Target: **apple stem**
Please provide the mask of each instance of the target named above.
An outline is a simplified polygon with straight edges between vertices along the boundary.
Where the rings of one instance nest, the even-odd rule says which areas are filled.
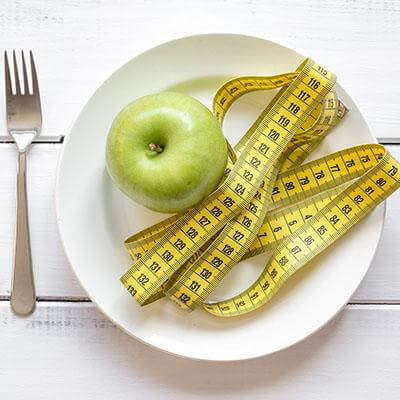
[[[149,144],[149,149],[152,151],[154,151],[158,153],[161,153],[163,150],[164,149],[160,146],[156,144],[152,143]]]

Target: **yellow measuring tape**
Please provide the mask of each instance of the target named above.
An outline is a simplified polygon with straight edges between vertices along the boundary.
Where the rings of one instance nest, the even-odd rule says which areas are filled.
[[[252,91],[281,88],[278,93],[231,152],[224,180],[216,190],[198,205],[181,215],[174,216],[128,238],[125,244],[134,261],[133,265],[120,279],[134,298],[143,306],[165,296],[189,311],[200,305],[207,311],[218,316],[235,316],[257,309],[268,301],[288,278],[315,256],[333,243],[399,187],[400,183],[399,163],[380,145],[363,145],[350,148],[302,165],[305,159],[347,112],[333,89],[336,76],[308,58],[294,72],[271,77],[243,77],[231,80],[220,88],[214,97],[213,110],[221,125],[230,106],[241,96]],[[241,260],[267,251],[273,251],[262,274],[250,288],[228,300],[206,304],[206,299],[228,272]]]

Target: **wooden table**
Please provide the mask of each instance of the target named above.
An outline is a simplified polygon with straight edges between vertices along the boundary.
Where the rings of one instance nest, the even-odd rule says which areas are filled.
[[[33,258],[38,300],[36,312],[27,318],[18,318],[11,313],[9,301],[14,237],[16,152],[12,144],[0,144],[0,399],[19,399],[222,399],[399,399],[400,386],[400,193],[394,194],[387,203],[387,217],[380,245],[368,275],[343,312],[320,331],[294,347],[270,357],[235,363],[207,363],[178,358],[150,348],[127,336],[106,319],[87,298],[71,271],[60,243],[54,208],[54,187],[57,160],[62,144],[48,143],[34,145],[28,160],[28,180]],[[250,34],[276,41],[322,62],[337,74],[341,83],[359,105],[376,137],[400,159],[400,66],[400,1],[337,1],[186,0],[116,0],[24,1],[3,0],[0,4],[0,34],[2,46],[7,49],[31,48],[35,51],[43,100],[44,120],[43,134],[51,136],[66,134],[87,98],[108,75],[135,55],[161,42],[187,35],[212,32],[229,32]],[[0,126],[5,134],[4,112],[0,112]],[[0,109],[4,111],[4,98],[0,95]]]

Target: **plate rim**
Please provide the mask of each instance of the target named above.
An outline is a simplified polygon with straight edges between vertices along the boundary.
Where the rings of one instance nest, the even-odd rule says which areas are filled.
[[[79,112],[74,118],[69,126],[68,133],[64,138],[57,163],[54,196],[57,227],[62,247],[70,269],[86,294],[97,309],[119,329],[132,338],[154,349],[180,358],[208,362],[222,362],[226,363],[239,361],[252,360],[273,355],[293,347],[318,332],[330,323],[348,305],[349,301],[364,280],[376,256],[377,250],[381,239],[386,218],[387,204],[385,200],[383,203],[382,217],[380,217],[380,231],[373,250],[369,264],[362,276],[358,284],[343,305],[328,319],[317,328],[306,335],[278,349],[257,355],[247,356],[235,356],[235,358],[224,359],[220,358],[202,358],[170,351],[156,345],[138,336],[131,332],[118,322],[108,313],[103,308],[92,296],[86,289],[70,259],[67,249],[67,245],[62,232],[62,219],[60,210],[61,206],[59,193],[60,189],[61,172],[65,151],[72,137],[72,133],[76,123],[84,112],[89,104],[99,91],[135,59],[166,45],[172,44],[176,42],[197,38],[220,37],[226,36],[231,37],[260,40],[285,49],[303,58],[307,58],[291,48],[274,41],[259,36],[232,32],[218,32],[214,33],[204,33],[178,37],[171,40],[160,42],[144,51],[137,53],[115,70],[103,81],[91,93]],[[371,138],[371,143],[378,143],[377,139],[372,133],[369,123],[364,117],[360,109],[359,111],[365,123]]]

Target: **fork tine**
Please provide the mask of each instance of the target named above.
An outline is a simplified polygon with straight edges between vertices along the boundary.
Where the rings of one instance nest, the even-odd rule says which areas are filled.
[[[39,89],[38,82],[35,65],[33,55],[31,50],[30,53],[30,58],[32,77],[32,94],[36,96],[39,96]]]
[[[27,72],[25,60],[24,56],[24,52],[22,50],[21,52],[23,69],[24,87],[24,93],[25,95],[29,95],[29,86]]]
[[[16,54],[14,49],[13,52],[13,57],[14,71],[16,90],[16,95],[20,95],[21,94],[21,90],[20,86],[18,70],[16,58]]]
[[[4,65],[5,71],[5,81],[6,97],[12,96],[12,89],[10,73],[8,59],[7,51],[4,51],[4,61],[5,67]]]

